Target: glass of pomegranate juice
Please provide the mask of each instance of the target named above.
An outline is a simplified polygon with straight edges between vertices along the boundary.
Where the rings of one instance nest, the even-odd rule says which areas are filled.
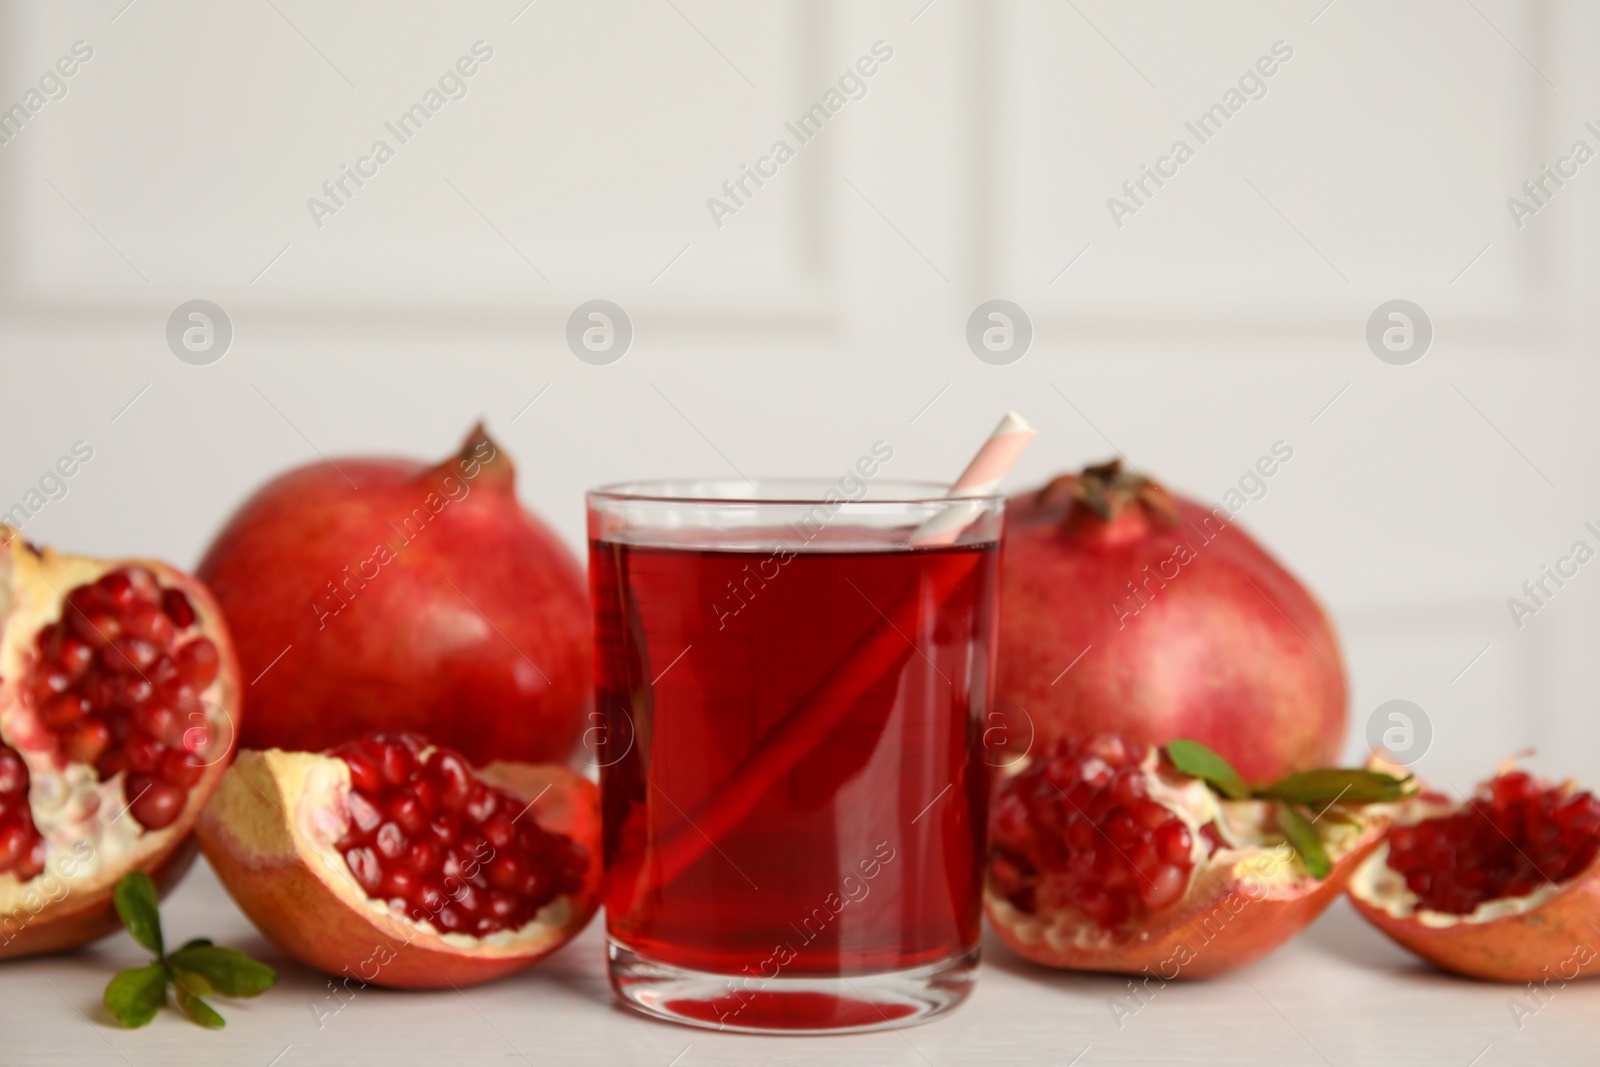
[[[591,591],[596,625],[597,727],[589,733],[601,768],[610,980],[622,1001],[653,1015],[703,1027],[752,1032],[845,1032],[904,1025],[950,1008],[966,997],[977,966],[988,776],[980,745],[994,666],[1001,497],[945,499],[941,485],[869,482],[850,473],[838,481],[664,482],[611,486],[588,495]]]

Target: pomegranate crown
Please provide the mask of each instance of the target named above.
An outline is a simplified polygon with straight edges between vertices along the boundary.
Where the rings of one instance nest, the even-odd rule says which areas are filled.
[[[422,478],[431,479],[444,475],[464,474],[507,494],[514,491],[515,469],[510,457],[486,432],[484,422],[480,419],[469,433],[458,452],[431,468],[422,471]]]
[[[1086,511],[1106,523],[1113,523],[1130,505],[1138,504],[1143,512],[1165,525],[1175,524],[1179,518],[1177,506],[1171,494],[1162,486],[1138,471],[1124,471],[1121,457],[1099,464],[1086,466],[1079,475],[1068,474],[1057,477],[1039,490],[1036,499],[1042,504],[1070,490],[1074,511]]]

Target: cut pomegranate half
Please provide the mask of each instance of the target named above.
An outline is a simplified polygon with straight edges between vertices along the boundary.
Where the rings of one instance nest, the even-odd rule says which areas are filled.
[[[1352,875],[1348,892],[1360,913],[1398,943],[1442,968],[1478,978],[1534,982],[1573,964],[1575,950],[1585,948],[1589,964],[1600,921],[1600,799],[1569,782],[1556,786],[1508,766],[1463,804],[1433,794],[1408,803],[1384,843]]]
[[[1339,806],[1326,811],[1315,826],[1332,868],[1326,878],[1315,878],[1279,827],[1276,801],[1220,798],[1203,780],[1178,772],[1160,752],[1104,733],[1085,740],[1059,739],[998,785],[991,822],[991,849],[986,890],[986,912],[1005,944],[1029,959],[1055,967],[1133,973],[1148,971],[1163,980],[1212,975],[1247,963],[1273,950],[1313,920],[1340,893],[1354,864],[1379,842],[1388,821],[1380,809]]]
[[[144,869],[163,887],[181,875],[195,853],[188,831],[231,756],[239,698],[238,670],[221,613],[200,582],[165,565],[148,561],[105,561],[68,556],[29,545],[7,527],[0,527],[0,958],[77,946],[118,928],[110,891],[122,874]]]
[[[561,766],[493,763],[475,772],[459,754],[406,734],[376,734],[323,753],[244,750],[228,773],[197,825],[202,848],[226,888],[257,927],[285,951],[311,967],[367,983],[400,988],[432,988],[486,981],[527,965],[575,937],[596,911],[600,876],[598,792],[592,783]]]

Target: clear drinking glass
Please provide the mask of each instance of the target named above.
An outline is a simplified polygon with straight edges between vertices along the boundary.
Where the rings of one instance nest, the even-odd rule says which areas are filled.
[[[838,481],[640,482],[601,489],[588,495],[591,592],[595,616],[597,703],[605,724],[599,749],[605,822],[606,899],[611,982],[623,1001],[646,1012],[693,1025],[742,1031],[843,1032],[905,1024],[952,1007],[966,997],[977,967],[988,779],[980,744],[994,667],[1001,498],[989,496],[951,505],[938,485],[874,481],[851,473]],[[936,514],[948,532],[943,544],[921,544]]]

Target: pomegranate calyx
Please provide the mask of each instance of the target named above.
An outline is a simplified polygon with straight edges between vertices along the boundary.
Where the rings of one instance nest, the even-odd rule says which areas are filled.
[[[507,496],[514,494],[515,466],[509,455],[487,434],[484,422],[480,419],[469,433],[457,453],[433,467],[425,469],[419,476],[419,481],[432,482],[446,478],[465,479],[477,487],[487,487]]]
[[[1176,525],[1180,518],[1176,502],[1164,487],[1137,471],[1124,471],[1121,458],[1114,458],[1104,463],[1086,466],[1076,478],[1057,479],[1040,490],[1040,499],[1052,496],[1070,479],[1073,503],[1072,512],[1081,517],[1085,511],[1106,524],[1115,523],[1131,505],[1139,505],[1135,512],[1159,527]]]

